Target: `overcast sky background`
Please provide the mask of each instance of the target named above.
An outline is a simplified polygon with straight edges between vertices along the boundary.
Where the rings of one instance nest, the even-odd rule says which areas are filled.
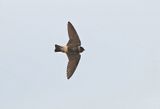
[[[160,1],[156,0],[87,0],[25,0],[0,0],[0,109],[160,109]],[[85,51],[82,55],[78,68],[70,80],[66,80],[66,75],[67,57],[61,53],[54,53],[54,44],[66,44],[68,40],[67,25],[67,21],[71,21],[80,36]]]

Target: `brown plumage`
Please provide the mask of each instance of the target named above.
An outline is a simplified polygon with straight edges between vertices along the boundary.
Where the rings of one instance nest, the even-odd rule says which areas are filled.
[[[85,48],[81,47],[81,42],[77,33],[75,29],[71,23],[69,21],[68,23],[68,32],[69,40],[66,46],[60,46],[56,44],[55,47],[55,52],[62,52],[66,53],[69,61],[68,60],[67,71],[67,79],[70,79],[71,75],[72,76],[76,69],[78,64],[81,57],[80,53],[84,51],[84,49]]]

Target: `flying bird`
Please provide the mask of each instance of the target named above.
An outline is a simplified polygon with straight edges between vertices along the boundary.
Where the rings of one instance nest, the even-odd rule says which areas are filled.
[[[78,64],[81,57],[80,53],[81,53],[85,50],[82,46],[81,48],[81,42],[77,33],[75,29],[71,23],[69,21],[67,26],[69,39],[68,43],[64,46],[62,46],[55,44],[55,52],[61,52],[66,54],[68,58],[67,73],[67,79],[70,79],[71,75],[72,76],[76,69]]]

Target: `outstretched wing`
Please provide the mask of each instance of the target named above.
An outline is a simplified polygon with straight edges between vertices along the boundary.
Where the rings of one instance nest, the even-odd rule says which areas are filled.
[[[68,23],[68,30],[69,40],[67,44],[67,46],[75,47],[76,46],[80,46],[81,44],[81,42],[77,33],[75,29],[71,23],[69,21]]]
[[[76,69],[78,64],[81,57],[81,55],[77,53],[78,54],[67,54],[69,61],[67,67],[67,79],[69,79],[73,74]]]

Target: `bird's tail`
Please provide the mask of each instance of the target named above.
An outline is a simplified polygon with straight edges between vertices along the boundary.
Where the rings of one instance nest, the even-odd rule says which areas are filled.
[[[61,52],[62,50],[61,51],[62,47],[59,45],[55,44],[55,52]]]

